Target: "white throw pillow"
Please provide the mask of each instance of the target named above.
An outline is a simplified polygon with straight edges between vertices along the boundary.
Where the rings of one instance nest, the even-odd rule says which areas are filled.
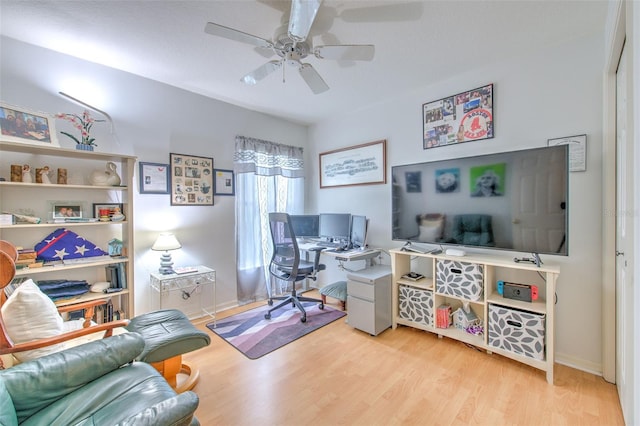
[[[63,321],[53,301],[39,289],[39,287],[30,279],[23,283],[15,290],[2,307],[2,315],[8,335],[15,344],[23,343],[59,335],[63,332]],[[59,344],[39,349],[13,354],[16,358],[22,362],[33,359],[62,350],[65,345]]]
[[[438,242],[441,237],[442,233],[442,226],[419,226],[420,231],[418,239],[421,242]]]

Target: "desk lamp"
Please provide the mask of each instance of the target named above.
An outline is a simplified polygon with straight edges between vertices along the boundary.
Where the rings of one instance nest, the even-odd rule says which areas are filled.
[[[160,264],[159,273],[165,275],[174,273],[172,266],[173,264],[169,251],[181,248],[181,245],[173,233],[161,233],[151,248],[153,251],[165,251],[161,256],[161,260]]]

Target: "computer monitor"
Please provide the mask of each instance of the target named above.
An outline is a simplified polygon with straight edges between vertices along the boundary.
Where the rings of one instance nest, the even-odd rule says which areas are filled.
[[[345,213],[321,213],[319,216],[319,231],[320,237],[336,240],[348,241],[350,239],[351,229],[351,214]]]
[[[351,236],[350,240],[353,248],[365,248],[366,244],[367,229],[368,221],[366,216],[358,215],[352,215]]]
[[[320,236],[319,231],[319,215],[290,215],[291,223],[296,237],[301,238],[315,238]]]

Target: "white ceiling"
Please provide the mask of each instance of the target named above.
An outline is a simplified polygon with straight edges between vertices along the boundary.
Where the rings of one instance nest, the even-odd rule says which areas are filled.
[[[285,84],[281,72],[273,73],[253,87],[240,82],[240,78],[269,60],[255,51],[253,46],[205,34],[204,27],[208,21],[237,29],[270,40],[278,26],[288,18],[289,0],[236,0],[194,1],[138,0],[48,1],[0,0],[0,33],[5,36],[142,76],[206,96],[303,123],[312,123],[334,115],[362,108],[443,80],[462,72],[570,39],[595,33],[604,34],[607,6],[605,0],[509,1],[478,0],[468,1],[407,1],[324,0],[311,31],[314,44],[374,44],[376,50],[373,62],[344,62],[308,57],[304,61],[312,64],[330,87],[330,91],[314,96],[293,67],[284,67]]]

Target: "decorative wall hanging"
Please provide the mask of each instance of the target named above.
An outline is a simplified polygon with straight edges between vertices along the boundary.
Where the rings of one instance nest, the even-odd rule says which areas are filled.
[[[471,167],[470,170],[470,179],[471,197],[483,197],[500,196],[504,195],[504,189],[506,186],[505,177],[506,163],[500,163],[491,165]]]
[[[459,143],[494,138],[493,107],[493,83],[485,86],[423,104],[422,108],[423,130],[423,148],[426,149]]]
[[[140,179],[139,188],[140,194],[169,194],[169,165],[165,164],[144,162],[139,162],[139,173]]]
[[[171,205],[213,205],[213,195],[212,191],[213,183],[213,158],[204,157],[181,154],[170,153],[171,183]]]
[[[320,188],[340,186],[371,184],[382,184],[386,183],[386,139],[322,153],[319,154],[320,169]]]
[[[214,169],[214,195],[229,195],[233,196],[235,193],[235,188],[234,173],[232,170]]]
[[[24,143],[34,145],[59,147],[56,137],[54,126],[54,119],[52,115],[40,112],[36,112],[13,106],[0,102],[0,131],[4,141]]]
[[[582,135],[578,135],[561,138],[551,139],[548,140],[548,146],[565,145],[569,145],[569,169],[571,172],[578,171],[586,171],[586,142],[587,138],[586,133]]]

